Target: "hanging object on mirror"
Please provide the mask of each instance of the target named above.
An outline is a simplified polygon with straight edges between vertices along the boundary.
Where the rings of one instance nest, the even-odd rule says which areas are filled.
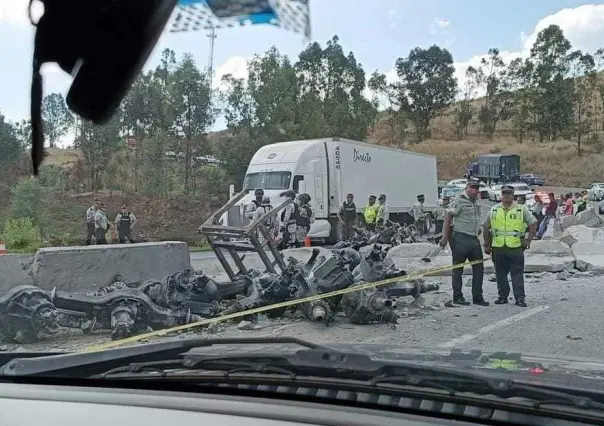
[[[270,25],[278,27],[304,35],[306,39],[310,39],[310,23],[309,0],[181,0],[177,8],[170,26],[170,32],[184,32],[199,31],[211,29],[230,28],[249,25]]]
[[[66,98],[68,107],[79,116],[96,124],[106,123],[113,115],[133,82],[142,69],[179,0],[147,0],[143,3],[135,0],[40,0],[44,7],[44,13],[37,22],[31,22],[36,28],[32,69],[31,106],[32,136],[32,158],[33,174],[37,176],[44,154],[44,138],[41,105],[43,94],[43,80],[40,72],[43,64],[55,62],[74,78]],[[30,20],[33,1],[30,0]]]
[[[37,22],[32,22],[31,11],[34,0],[30,0],[30,20],[36,28],[32,66],[31,105],[32,139],[31,156],[34,176],[38,174],[44,155],[44,142],[42,114],[43,81],[40,68],[46,63],[56,63],[74,78],[66,98],[67,105],[77,115],[96,124],[104,124],[113,116],[123,98],[142,69],[164,29],[172,17],[171,31],[175,32],[238,26],[246,24],[269,24],[310,36],[309,11],[308,0],[179,0],[160,0],[147,0],[143,2],[136,0],[38,0],[44,7],[44,13]]]

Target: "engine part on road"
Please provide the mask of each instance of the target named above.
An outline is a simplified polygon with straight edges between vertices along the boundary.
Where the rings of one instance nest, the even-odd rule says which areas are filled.
[[[37,287],[29,285],[23,285],[12,288],[0,298],[0,332],[10,339],[18,343],[29,343],[35,341],[43,334],[55,334],[58,330],[57,318],[59,314],[51,299],[50,295],[46,292]]]
[[[356,292],[349,293],[343,296],[341,304],[347,319],[353,324],[389,323],[397,323],[398,317],[394,310],[396,306],[396,302],[388,297],[384,291],[379,289],[367,289]]]

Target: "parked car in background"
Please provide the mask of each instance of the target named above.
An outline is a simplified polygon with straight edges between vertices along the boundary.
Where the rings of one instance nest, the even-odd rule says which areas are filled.
[[[532,189],[526,184],[521,182],[514,183],[504,184],[507,185],[511,185],[514,189],[514,199],[519,195],[523,195],[527,196],[531,194],[534,194]],[[489,200],[498,202],[501,201],[501,189],[503,185],[498,184],[490,187],[489,196]]]
[[[450,198],[451,199],[455,198],[458,195],[463,192],[464,188],[465,187],[455,186],[445,186],[441,191],[439,203],[442,203],[442,198],[446,196]]]
[[[600,201],[604,200],[604,183],[592,183],[588,188],[587,192],[588,194],[589,200],[596,201]]]
[[[480,182],[480,189],[479,187],[480,193],[480,198],[483,199],[489,199],[490,193],[489,188],[484,182]]]
[[[452,179],[454,180],[450,180],[446,185],[446,187],[451,187],[453,186],[458,187],[465,188],[468,182],[468,179]]]
[[[519,181],[525,183],[530,186],[541,186],[545,185],[545,181],[543,177],[538,175],[532,174],[524,174],[519,177]]]
[[[495,184],[488,188],[488,192],[489,194],[488,199],[492,201],[500,201],[501,199],[500,194],[501,196],[501,191],[502,185],[500,184]]]

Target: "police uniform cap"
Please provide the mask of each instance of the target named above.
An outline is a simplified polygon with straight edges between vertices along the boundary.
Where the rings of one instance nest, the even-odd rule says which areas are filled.
[[[418,194],[417,197],[417,199],[420,199],[425,198],[424,194]]]
[[[371,195],[370,194],[369,199],[376,199],[376,196],[375,195]]]
[[[512,192],[514,191],[514,187],[510,185],[503,185],[501,189],[502,193],[504,191],[512,191]]]

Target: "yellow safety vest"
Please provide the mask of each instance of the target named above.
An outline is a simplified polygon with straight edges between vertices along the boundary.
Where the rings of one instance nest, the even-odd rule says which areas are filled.
[[[375,222],[376,217],[377,213],[376,210],[378,206],[375,204],[373,205],[366,205],[364,209],[364,214],[363,212],[364,219],[367,224],[371,224]]]
[[[491,229],[493,237],[492,247],[500,247],[519,248],[522,244],[521,238],[525,236],[526,226],[524,222],[524,208],[521,206],[513,206],[507,211],[500,205],[492,208],[491,213]]]

